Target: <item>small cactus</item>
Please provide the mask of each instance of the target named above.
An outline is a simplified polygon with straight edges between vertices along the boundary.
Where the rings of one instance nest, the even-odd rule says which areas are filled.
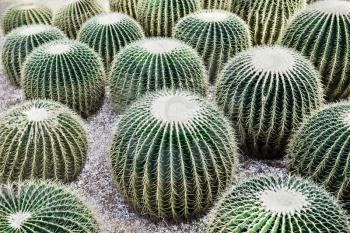
[[[147,92],[166,88],[170,88],[174,89],[179,88],[205,95],[207,87],[207,79],[204,65],[202,60],[193,48],[178,40],[167,38],[149,38],[131,44],[127,46],[116,56],[112,66],[109,78],[113,104],[117,112],[123,112],[130,103]]]
[[[138,19],[144,29],[147,36],[162,36],[171,37],[172,35],[173,28],[179,19],[183,17],[200,9],[201,5],[200,0],[183,0],[179,1],[167,0],[138,0],[138,5],[137,9]]]
[[[228,232],[233,232],[237,233],[246,232],[289,232],[293,233],[318,232],[335,232],[349,233],[350,231],[346,213],[341,208],[337,201],[323,189],[308,181],[298,177],[278,175],[264,175],[247,181],[228,192],[215,208],[208,227],[207,233]]]
[[[202,4],[202,8],[205,9],[215,9],[230,10],[230,4],[231,4],[230,0],[201,0]]]
[[[27,233],[31,232],[40,233],[71,233],[75,232],[84,233],[100,233],[98,223],[93,212],[87,204],[76,194],[66,188],[53,183],[43,182],[31,182],[33,181],[18,184],[0,185],[0,231],[4,233],[15,233],[20,232]]]
[[[220,10],[204,10],[189,15],[183,18],[176,24],[174,36],[195,48],[203,58],[209,72],[210,81],[214,81],[225,63],[232,57],[238,53],[248,48],[251,44],[251,39],[248,25],[241,19],[237,16],[229,12]]]
[[[350,45],[349,41],[350,31],[350,2],[344,1],[326,0],[316,2],[310,5],[303,11],[295,17],[289,25],[282,39],[282,44],[300,51],[303,55],[309,58],[321,73],[327,99],[331,101],[349,97],[350,93],[350,64],[348,60],[350,56]]]
[[[14,29],[25,25],[38,24],[51,24],[52,20],[52,10],[46,6],[41,4],[31,3],[20,3],[9,6],[11,7],[7,8],[3,14],[1,23],[4,34],[8,33]]]
[[[82,27],[80,32],[78,36],[78,40],[88,45],[96,51],[103,59],[105,65],[106,71],[109,71],[112,62],[114,57],[119,51],[123,47],[129,43],[140,39],[144,38],[144,34],[143,30],[139,24],[133,19],[125,14],[115,13],[109,13],[96,16],[86,22]]]
[[[109,0],[110,10],[114,12],[120,12],[128,15],[134,18],[135,19],[137,19],[137,8],[138,0]]]
[[[6,182],[19,181],[32,178],[58,180],[65,182],[73,180],[80,172],[85,163],[87,150],[87,140],[85,130],[80,118],[65,106],[56,102],[44,100],[35,100],[26,102],[11,109],[0,119],[0,182]]]
[[[297,13],[304,8],[306,4],[306,0],[232,0],[231,5],[231,11],[236,14],[243,18],[249,25],[252,32],[253,45],[270,44],[274,44],[278,40],[282,33],[285,29],[287,25],[289,20]]]
[[[5,75],[13,85],[20,85],[21,68],[27,56],[31,53],[33,49],[45,43],[55,40],[64,39],[65,37],[64,33],[58,29],[54,27],[47,25],[25,25],[11,31],[5,38],[5,43],[4,43],[1,56]]]
[[[51,42],[43,45],[34,50],[28,57],[23,65],[22,74],[22,85],[26,99],[33,99],[42,98],[54,100],[61,102],[69,106],[85,117],[90,115],[98,110],[103,101],[104,93],[104,83],[105,75],[102,61],[96,53],[86,45],[79,42],[65,39]]]
[[[149,93],[130,107],[122,117],[114,134],[110,151],[110,157],[112,172],[118,188],[133,208],[142,214],[156,220],[164,219],[173,221],[188,220],[205,212],[227,186],[231,184],[232,175],[236,173],[237,153],[235,139],[229,124],[217,109],[200,97],[181,91],[161,91]]]
[[[319,108],[322,102],[322,91],[319,74],[309,61],[293,50],[277,46],[262,46],[252,48],[238,55],[231,60],[224,69],[219,80],[217,88],[217,101],[226,114],[234,123],[239,133],[243,150],[249,155],[260,158],[267,158],[282,157],[285,147],[291,134],[310,113]]]
[[[57,11],[54,16],[53,20],[53,24],[67,34],[70,39],[76,39],[78,33],[81,27],[87,20],[96,15],[100,14],[104,12],[103,6],[99,2],[98,0],[76,0],[69,3],[64,6]]]

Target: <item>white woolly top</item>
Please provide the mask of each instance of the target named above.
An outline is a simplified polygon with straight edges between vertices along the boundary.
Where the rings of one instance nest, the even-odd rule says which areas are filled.
[[[345,113],[343,116],[343,121],[346,125],[350,126],[350,113]]]
[[[47,119],[48,119],[49,115],[47,110],[43,108],[32,107],[32,108],[25,112],[25,113],[27,116],[28,121],[32,121],[36,122],[43,121]]]
[[[8,221],[10,227],[16,230],[20,229],[25,221],[27,221],[32,215],[30,213],[26,213],[18,212],[19,213],[15,213],[9,216]]]
[[[308,6],[309,10],[315,10],[323,13],[335,15],[345,15],[350,14],[350,2],[345,1],[341,0],[326,0],[322,1],[318,1]]]
[[[109,14],[104,14],[100,16],[97,16],[97,20],[96,18],[97,23],[101,24],[102,25],[111,25],[119,22],[125,18],[125,15],[117,13],[107,13]]]
[[[32,24],[34,25],[29,25],[29,26],[22,29],[21,29],[19,33],[22,35],[27,36],[38,34],[47,30],[48,30],[49,26],[45,25],[40,25]]]
[[[217,10],[210,11],[212,10],[205,10],[207,11],[202,11],[194,14],[193,17],[206,22],[221,22],[226,20],[230,17],[231,13],[229,12]]]
[[[169,53],[173,51],[183,47],[183,43],[175,39],[165,38],[159,38],[155,39],[149,39],[144,41],[140,43],[140,46],[147,51],[154,54],[160,54]]]
[[[37,8],[37,5],[32,3],[26,3],[28,4],[19,5],[18,8],[22,10],[28,10]]]
[[[47,48],[47,52],[51,54],[56,54],[56,55],[68,53],[70,51],[71,47],[71,46],[67,44],[60,43],[58,44],[54,44],[50,46]]]

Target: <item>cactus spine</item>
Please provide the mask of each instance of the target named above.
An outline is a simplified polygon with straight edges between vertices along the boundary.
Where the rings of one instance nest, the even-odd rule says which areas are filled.
[[[137,8],[138,0],[109,0],[109,3],[111,11],[124,13],[136,19],[137,19]]]

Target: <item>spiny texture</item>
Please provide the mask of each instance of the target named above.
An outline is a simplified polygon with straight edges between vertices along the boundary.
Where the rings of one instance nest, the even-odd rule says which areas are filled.
[[[183,0],[179,1],[167,0],[139,0],[137,9],[138,19],[145,31],[147,36],[164,36],[171,37],[172,35],[173,28],[179,19],[183,17],[200,9],[201,4],[200,0]]]
[[[95,233],[100,233],[98,224],[92,212],[85,202],[76,194],[65,188],[52,183],[38,182],[28,182],[30,183],[14,184],[0,186],[0,232],[13,233],[25,232],[46,233]]]
[[[202,8],[205,9],[215,9],[230,10],[231,2],[230,0],[201,0],[202,4]]]
[[[232,57],[238,53],[247,49],[251,44],[250,32],[247,24],[237,16],[229,12],[218,10],[204,10],[189,15],[180,20],[177,24],[174,31],[175,31],[174,36],[179,39],[185,42],[197,50],[203,58],[209,72],[210,81],[214,81],[226,62]]]
[[[75,0],[58,10],[54,15],[53,24],[67,34],[69,38],[74,39],[76,38],[81,27],[88,19],[96,15],[103,13],[104,11],[103,7],[100,4],[98,0]]]
[[[133,208],[142,214],[156,220],[164,219],[173,221],[188,220],[201,214],[207,210],[226,187],[231,184],[232,175],[236,172],[237,158],[236,144],[229,124],[217,109],[203,99],[181,91],[161,91],[148,94],[131,106],[122,117],[115,132],[110,150],[110,158],[113,174],[118,188]]]
[[[289,20],[297,13],[304,8],[306,4],[306,0],[232,0],[231,7],[231,11],[239,16],[245,20],[248,24],[252,32],[253,44],[274,44],[279,38],[281,34],[285,29]]]
[[[111,11],[124,13],[136,19],[137,19],[137,8],[138,0],[109,0],[110,9]]]
[[[28,26],[23,26],[14,30],[6,36],[2,51],[2,62],[4,69],[5,76],[7,77],[12,84],[19,86],[20,84],[21,68],[27,56],[37,47],[43,44],[48,42],[66,38],[63,32],[56,28],[48,25],[26,25]]]
[[[82,43],[70,40],[58,40],[43,45],[33,51],[28,57],[23,66],[22,73],[22,85],[26,99],[33,99],[42,98],[55,100],[64,103],[84,116],[88,116],[97,111],[103,102],[104,92],[104,81],[105,75],[102,61],[96,53],[86,45]]]
[[[326,92],[327,99],[332,100],[349,97],[350,93],[350,45],[349,41],[350,29],[350,1],[332,1],[320,1],[311,5],[297,16],[289,25],[282,39],[282,44],[297,49],[305,56],[309,58],[321,73]]]
[[[41,100],[36,100],[21,104],[8,111],[0,120],[0,182],[8,182],[17,181],[34,178],[39,179],[47,179],[58,180],[66,182],[73,180],[80,172],[85,163],[87,150],[87,140],[85,130],[82,122],[79,117],[66,107],[56,102]]]
[[[123,47],[129,43],[140,39],[144,38],[144,34],[143,30],[139,24],[133,19],[125,14],[113,13],[108,13],[97,16],[87,21],[82,27],[80,32],[78,36],[79,41],[86,43],[90,47],[94,49],[103,59],[106,71],[109,71],[112,62],[114,57],[119,51]]]
[[[264,46],[252,48],[240,54],[232,59],[223,70],[222,74],[217,87],[217,101],[226,114],[234,123],[239,133],[240,138],[243,150],[249,155],[260,158],[282,157],[287,142],[291,134],[310,113],[318,108],[322,102],[322,92],[319,74],[309,61],[293,50],[277,46]]]
[[[125,47],[121,52],[117,54],[113,63],[109,77],[112,99],[116,111],[121,112],[125,110],[126,106],[147,92],[168,88],[176,89],[178,88],[194,92],[202,95],[206,95],[207,83],[207,79],[204,65],[202,60],[194,49],[180,41],[174,39],[158,38],[152,38],[139,41]]]
[[[3,13],[1,25],[5,35],[12,30],[19,27],[24,25],[37,24],[51,24],[52,18],[52,10],[46,6],[41,4],[29,3],[20,3],[11,6],[5,10],[4,15]]]
[[[307,232],[318,233],[330,232],[335,233],[339,232],[346,233],[350,232],[349,225],[346,214],[335,200],[325,190],[306,180],[297,177],[293,177],[277,175],[266,175],[249,180],[236,187],[226,194],[223,199],[219,202],[214,211],[208,227],[208,233],[225,232],[232,232],[236,233],[247,232],[282,232],[303,233]]]

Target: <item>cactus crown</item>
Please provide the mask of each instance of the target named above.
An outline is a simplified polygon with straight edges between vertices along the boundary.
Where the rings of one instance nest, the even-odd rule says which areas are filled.
[[[314,11],[325,14],[330,15],[346,15],[350,14],[350,6],[349,2],[341,0],[322,0],[324,1],[319,1],[312,4],[307,7],[307,11]]]
[[[194,14],[193,13],[193,17],[206,22],[221,22],[229,20],[232,15],[231,13],[224,11],[214,10],[216,11],[207,10],[205,11],[201,11]]]
[[[156,39],[151,39],[145,40],[140,43],[139,42],[139,46],[147,52],[156,55],[166,54],[169,53],[173,53],[177,51],[182,49],[187,48],[184,43],[180,42],[180,41],[168,38],[154,38]]]

